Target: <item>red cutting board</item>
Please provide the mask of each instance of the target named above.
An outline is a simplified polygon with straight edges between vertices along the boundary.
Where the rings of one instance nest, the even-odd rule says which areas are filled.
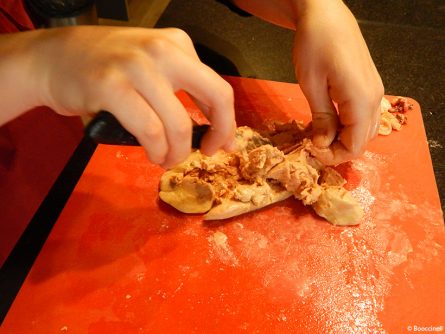
[[[291,199],[256,212],[222,222],[204,222],[201,216],[181,214],[159,201],[157,194],[162,169],[147,162],[142,149],[133,147],[99,146],[70,198],[9,312],[0,333],[259,333],[401,333],[418,330],[422,326],[438,328],[445,325],[444,307],[445,293],[445,239],[444,224],[419,105],[413,100],[414,108],[408,115],[408,124],[399,132],[375,140],[362,158],[338,167],[348,181],[348,187],[364,206],[366,217],[359,227],[334,227],[295,200]],[[239,123],[260,127],[264,120],[309,119],[309,108],[298,85],[238,78],[227,78],[235,88]],[[193,114],[196,110],[188,99],[183,101]]]

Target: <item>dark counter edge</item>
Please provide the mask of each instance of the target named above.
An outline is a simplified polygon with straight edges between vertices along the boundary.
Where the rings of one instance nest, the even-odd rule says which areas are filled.
[[[84,137],[75,150],[69,160],[42,203],[36,212],[10,254],[0,269],[0,327],[3,322],[20,289],[36,259],[47,239],[52,229],[86,167],[98,144],[85,137]]]

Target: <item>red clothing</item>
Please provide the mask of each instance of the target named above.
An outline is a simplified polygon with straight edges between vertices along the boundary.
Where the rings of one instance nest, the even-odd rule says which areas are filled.
[[[45,107],[39,107],[0,127],[0,267],[24,230],[82,137],[83,127],[79,118],[61,116],[49,110]],[[27,14],[22,0],[0,0],[0,33],[9,33],[33,29],[33,23]]]
[[[0,33],[7,33],[28,30],[34,29],[34,25],[26,11],[22,0],[17,1],[11,0],[0,0]]]

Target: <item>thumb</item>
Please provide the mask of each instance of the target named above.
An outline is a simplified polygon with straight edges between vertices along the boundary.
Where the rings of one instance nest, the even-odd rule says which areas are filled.
[[[327,85],[317,85],[315,89],[308,91],[304,89],[303,90],[310,106],[312,117],[313,141],[314,145],[320,148],[325,148],[330,146],[336,137],[339,123],[337,111],[329,95]]]

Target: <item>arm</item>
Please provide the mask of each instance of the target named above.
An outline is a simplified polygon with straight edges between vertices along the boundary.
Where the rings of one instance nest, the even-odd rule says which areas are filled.
[[[313,130],[314,154],[325,163],[334,165],[356,157],[364,151],[368,142],[377,135],[380,112],[379,107],[383,92],[383,84],[370,55],[355,18],[344,4],[339,0],[279,0],[275,1],[261,0],[235,0],[236,4],[245,10],[275,24],[295,30],[293,57],[296,75],[311,108]],[[339,141],[335,140],[340,127]],[[338,112],[334,105],[334,101],[338,106]]]
[[[31,88],[37,85],[37,82],[31,82],[35,79],[30,74],[34,72],[31,71],[33,58],[29,56],[32,52],[35,33],[25,32],[12,34],[0,35],[0,99],[1,103],[0,116],[0,125],[4,124],[32,108],[36,106],[40,105],[36,91]]]
[[[185,159],[190,152],[192,125],[188,114],[174,93],[182,88],[195,98],[212,124],[211,131],[203,138],[202,149],[206,154],[212,154],[219,148],[231,148],[234,135],[235,125],[232,87],[211,69],[199,61],[190,38],[180,29],[152,29],[130,28],[92,27],[77,27],[42,30],[0,36],[0,98],[2,105],[0,112],[0,125],[35,106],[46,105],[63,115],[80,115],[105,110],[112,112],[129,131],[134,134],[146,150],[151,161],[169,167]]]

